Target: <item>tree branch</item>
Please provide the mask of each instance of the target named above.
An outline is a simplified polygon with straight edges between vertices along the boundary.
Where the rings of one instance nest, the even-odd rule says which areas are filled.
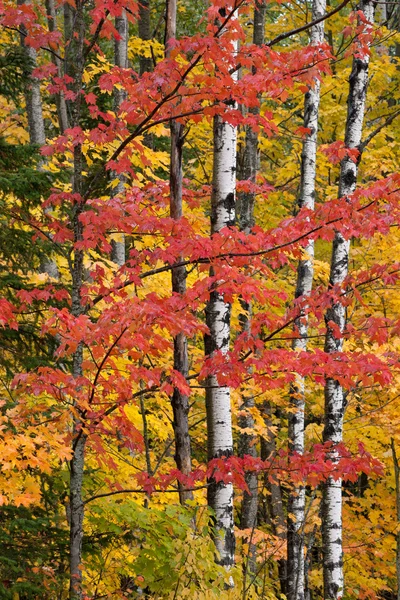
[[[283,40],[288,38],[295,34],[300,33],[329,18],[338,12],[352,0],[343,0],[343,2],[336,7],[336,8],[311,22],[285,33],[280,34],[275,38],[265,45],[269,47],[278,43]]]

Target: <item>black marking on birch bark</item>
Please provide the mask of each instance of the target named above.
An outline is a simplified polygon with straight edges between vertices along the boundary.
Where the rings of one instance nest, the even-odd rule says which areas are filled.
[[[232,456],[233,456],[233,449],[229,448],[221,450],[219,450],[213,453],[212,457],[209,457],[209,460],[213,460],[212,459],[225,457],[228,458]],[[224,484],[220,481],[217,485],[223,486]],[[220,423],[224,424],[224,420]]]
[[[230,322],[231,312],[227,304],[227,310],[226,310],[224,315],[222,318],[222,322],[227,325],[229,325]],[[230,340],[224,339],[224,343],[228,343],[229,341]]]
[[[295,294],[295,298],[299,298],[299,297],[304,295],[308,290],[305,289],[309,278],[312,278],[313,270],[311,262],[307,260],[300,260],[298,264],[297,275],[297,284]]]
[[[234,534],[232,530],[228,529],[225,535],[225,547],[227,555],[226,559],[219,560],[219,564],[223,566],[232,566],[234,562],[234,555],[236,546]]]
[[[214,340],[212,336],[208,334],[204,334],[204,342],[205,354],[206,356],[210,356],[216,349],[216,345]]]
[[[356,174],[351,170],[349,170],[343,174],[343,182],[346,187],[351,188],[356,184]]]
[[[221,348],[226,348],[229,343],[229,337],[225,337],[222,339]]]
[[[235,224],[235,196],[233,192],[229,192],[223,201],[223,205],[225,209],[228,213],[229,217],[226,223],[226,226],[234,226]]]

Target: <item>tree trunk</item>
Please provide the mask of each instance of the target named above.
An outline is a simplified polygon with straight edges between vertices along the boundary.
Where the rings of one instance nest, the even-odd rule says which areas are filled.
[[[40,80],[32,76],[32,71],[37,65],[37,57],[36,50],[25,43],[26,33],[25,27],[22,24],[20,39],[22,48],[29,61],[30,65],[27,82],[25,85],[24,93],[27,113],[30,143],[41,146],[46,142],[40,87]],[[21,6],[25,4],[29,4],[29,0],[18,0],[18,5]]]
[[[396,535],[396,569],[397,591],[397,600],[400,600],[400,469],[398,457],[396,451],[394,440],[395,439],[391,438],[391,445],[395,479],[396,499],[396,507],[397,527],[398,527]]]
[[[267,472],[264,477],[264,486],[267,491],[267,506],[273,534],[281,539],[283,545],[287,537],[287,532],[281,488],[279,481],[271,481]],[[273,460],[277,453],[275,435],[272,431],[272,412],[271,405],[265,401],[263,408],[263,413],[265,425],[269,432],[268,436],[261,437],[261,459],[265,461],[268,460]],[[281,593],[286,595],[287,587],[287,561],[283,558],[278,561],[278,570]]]
[[[85,424],[84,413],[77,402],[74,407],[76,412],[73,424],[73,454],[70,464],[70,581],[69,600],[82,600],[83,596],[81,570],[84,509],[82,491],[84,472],[86,436],[82,430]],[[82,78],[84,67],[84,51],[85,29],[83,1],[77,0],[75,9],[69,6],[66,12],[67,24],[72,24],[72,29],[67,33],[69,40],[66,50],[65,61],[68,75],[73,79],[73,89],[77,98],[68,102],[68,106],[72,127],[79,126],[81,115],[81,100]],[[83,251],[75,249],[74,253],[71,273],[72,283],[72,300],[71,313],[75,318],[84,313],[84,308],[81,293],[83,281]],[[74,148],[74,166],[72,191],[78,198],[82,196],[82,185],[83,157],[81,144],[77,144]],[[82,240],[83,226],[80,220],[83,206],[80,201],[76,200],[74,206],[71,219],[75,243]],[[73,378],[79,378],[82,374],[83,348],[79,345],[73,357]]]
[[[23,50],[30,63],[30,66],[27,81],[25,85],[24,93],[28,122],[29,136],[30,144],[34,145],[43,146],[46,142],[45,128],[43,115],[42,102],[40,87],[40,80],[32,76],[32,71],[37,65],[37,55],[35,49],[25,44],[26,30],[22,24],[20,39]],[[59,279],[59,272],[56,263],[46,257],[41,262],[39,271],[46,274],[55,279]],[[28,4],[29,2],[25,0],[18,0],[18,5]],[[39,164],[39,170],[42,170],[44,162],[43,159]]]
[[[244,491],[241,512],[240,528],[245,529],[252,529],[256,527],[257,523],[258,495],[258,479],[255,473],[246,473],[245,478],[249,491]],[[240,178],[255,183],[259,166],[258,145],[258,132],[247,126],[243,159],[243,168]],[[249,233],[254,224],[254,208],[255,196],[254,192],[240,193],[238,199],[238,218],[240,230]],[[266,5],[264,0],[257,0],[254,9],[253,36],[253,43],[260,46],[264,43],[265,31],[265,21]],[[255,405],[253,396],[242,395],[241,415],[239,419],[239,427],[248,430],[254,429],[254,421],[251,410]],[[248,455],[253,457],[257,456],[256,442],[258,437],[254,434],[240,433],[238,445],[239,455],[243,456]],[[240,300],[243,311],[239,316],[241,332],[250,332],[251,314],[252,308],[251,304]],[[251,544],[247,569],[251,573],[255,572],[256,545]],[[251,113],[259,115],[259,106],[250,109]],[[246,587],[246,580],[243,585]]]
[[[305,492],[304,486],[295,486],[288,496],[287,553],[287,594],[288,600],[304,600],[305,583],[304,578],[304,548]],[[310,87],[305,96],[304,109],[304,127],[311,129],[303,144],[302,152],[300,190],[298,201],[298,210],[304,207],[313,210],[315,199],[316,157],[320,95],[320,82],[317,78],[314,82],[314,87]],[[298,376],[290,391],[291,412],[289,414],[288,433],[289,451],[302,454],[304,450],[304,435],[305,385],[304,378]],[[295,298],[310,296],[312,287],[313,273],[314,241],[309,240],[305,248],[305,257],[299,261],[297,275]],[[308,324],[307,315],[303,312],[295,322],[295,331],[298,336],[293,342],[293,350],[307,350]],[[311,45],[320,45],[324,40],[324,21],[311,28]],[[326,0],[313,0],[312,21],[324,15],[326,11]]]
[[[126,12],[124,9],[121,15],[115,18],[115,27],[121,39],[115,39],[114,46],[114,59],[115,65],[121,68],[128,68],[128,62],[127,54],[129,34],[129,26]],[[125,237],[123,233],[112,239],[111,243],[112,247],[111,258],[118,266],[124,266],[126,257],[125,254]],[[126,98],[125,90],[116,88],[114,90],[114,104],[115,112],[118,113],[121,105]],[[114,189],[114,194],[121,194],[124,190],[124,183],[125,179],[123,175],[116,175],[114,172],[113,176],[118,178],[119,182]]]
[[[334,481],[331,477],[324,486],[322,510],[322,528],[324,563],[323,567],[324,589],[325,600],[342,598],[344,591],[342,535],[342,499],[341,480]],[[368,79],[369,56],[363,53],[362,58],[354,57],[349,83],[348,109],[346,122],[345,147],[360,149]],[[342,441],[345,403],[345,392],[337,380],[327,378],[325,388],[325,419],[323,437],[324,442],[338,443]],[[346,239],[337,231],[333,243],[329,286],[342,286],[348,272],[350,241]],[[342,333],[346,325],[346,308],[341,302],[333,302],[325,316],[326,326],[325,353],[341,352],[343,348],[343,337],[337,338],[329,322],[333,322]],[[358,165],[347,156],[341,160],[339,187],[339,197],[345,197],[354,192],[356,185]],[[359,6],[368,21],[373,22],[374,6],[372,1],[361,1]],[[337,460],[337,455],[333,449],[331,456],[332,461]]]
[[[223,121],[219,115],[214,117],[214,148],[213,181],[211,203],[211,234],[215,234],[225,227],[232,227],[235,223],[236,145],[236,128]],[[208,445],[208,460],[223,456],[228,457],[233,454],[233,443],[230,392],[229,387],[219,385],[217,376],[211,374],[206,381],[206,398]],[[233,486],[210,479],[208,491],[208,504],[214,512],[215,520],[215,543],[218,554],[217,561],[229,570],[234,562],[235,539],[233,528]],[[213,288],[206,309],[206,321],[210,332],[205,338],[205,354],[210,357],[217,351],[225,354],[229,351],[231,306],[217,290]],[[212,267],[209,274],[213,275]]]
[[[68,116],[66,103],[63,90],[55,95],[60,132],[62,135],[69,126],[68,121]],[[55,31],[57,28],[57,18],[54,0],[46,0],[46,8],[49,31]],[[57,68],[57,74],[60,79],[63,75],[62,60],[57,56],[52,54],[51,57],[53,63]]]
[[[151,34],[150,6],[149,0],[141,0],[139,3],[139,21],[138,19],[139,37],[144,41],[150,41],[152,37]],[[153,67],[153,63],[150,57],[141,56],[139,60],[139,71],[141,76],[143,73],[152,71]]]
[[[173,412],[173,422],[175,442],[175,460],[178,468],[184,475],[189,475],[191,471],[191,444],[188,419],[189,409],[189,398],[175,387],[171,400]],[[170,179],[170,214],[173,219],[179,220],[183,216],[182,195],[182,152],[184,139],[183,134],[183,125],[172,119],[170,124],[171,138]],[[188,375],[188,354],[187,339],[184,333],[179,333],[174,339],[174,369],[180,373],[185,379]],[[167,10],[165,44],[165,53],[167,58],[170,53],[168,42],[176,37],[176,16],[177,4],[176,0],[167,0]],[[184,266],[172,268],[172,293],[182,294],[186,293],[186,270]],[[185,490],[185,486],[179,483],[179,493],[180,501],[183,505],[188,500],[193,499],[193,492]]]

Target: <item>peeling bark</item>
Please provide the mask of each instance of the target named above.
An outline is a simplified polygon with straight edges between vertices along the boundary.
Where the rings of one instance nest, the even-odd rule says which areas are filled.
[[[324,563],[323,567],[324,589],[324,599],[340,599],[344,592],[342,534],[342,497],[341,480],[328,479],[323,491],[322,517],[322,528]],[[363,55],[362,58],[354,57],[349,83],[348,109],[346,122],[345,147],[360,149],[368,80],[369,55]],[[325,419],[323,437],[324,442],[338,443],[342,441],[343,431],[343,419],[346,402],[345,393],[339,382],[333,379],[327,379],[325,387]],[[329,286],[342,286],[348,273],[350,241],[344,237],[337,231],[333,243]],[[326,325],[325,352],[341,352],[343,348],[343,337],[337,339],[329,322],[333,322],[343,333],[346,326],[346,307],[340,302],[333,302],[325,316]],[[346,156],[341,162],[339,186],[339,197],[346,197],[355,190],[359,165]],[[374,4],[368,0],[360,2],[359,9],[363,11],[367,20],[372,23],[374,16]],[[333,451],[330,456],[333,461],[337,460],[337,454]]]
[[[235,220],[236,149],[236,128],[223,121],[219,115],[214,120],[214,151],[213,180],[211,204],[211,234],[217,234],[222,228],[234,226]],[[222,456],[229,457],[233,452],[233,445],[230,391],[229,387],[219,385],[216,375],[210,375],[206,382],[206,398],[208,445],[208,460]],[[211,479],[208,491],[208,504],[213,509],[215,517],[215,544],[218,555],[217,561],[228,569],[234,564],[235,539],[233,529],[233,484],[218,483]],[[231,306],[215,288],[210,294],[210,298],[206,308],[206,320],[210,335],[205,336],[205,351],[207,357],[218,351],[225,355],[229,351]],[[214,274],[211,268],[210,275]]]
[[[287,576],[287,594],[288,600],[305,600],[304,547],[305,499],[305,487],[300,485],[293,488],[288,497],[288,528],[287,533],[288,553]],[[315,202],[316,158],[320,96],[320,81],[316,79],[305,95],[304,108],[304,127],[309,128],[310,132],[305,138],[302,149],[300,189],[298,201],[298,210],[305,207],[313,211]],[[304,437],[305,423],[304,419],[305,401],[305,385],[304,378],[298,376],[290,391],[291,410],[288,421],[289,452],[304,453]],[[300,260],[298,265],[295,298],[306,297],[311,293],[313,280],[314,240],[309,240],[304,250],[305,256]],[[308,322],[307,315],[303,312],[295,322],[295,331],[299,337],[293,341],[292,346],[294,350],[307,350]],[[312,27],[310,39],[311,45],[318,45],[324,42],[324,21]],[[324,15],[326,11],[326,0],[313,0],[312,15],[312,21]]]

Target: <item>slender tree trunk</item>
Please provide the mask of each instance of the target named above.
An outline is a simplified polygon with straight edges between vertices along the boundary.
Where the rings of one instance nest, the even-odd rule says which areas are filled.
[[[73,427],[73,454],[70,464],[70,581],[69,600],[82,600],[83,596],[82,583],[82,551],[84,508],[82,492],[85,462],[85,449],[87,437],[83,431],[85,422],[83,410],[76,403]],[[68,102],[68,106],[72,127],[79,126],[81,115],[81,100],[82,78],[84,67],[84,49],[85,29],[83,1],[77,0],[75,10],[68,6],[67,17],[67,23],[73,27],[67,33],[69,40],[66,50],[66,56],[67,74],[73,78],[73,89],[76,94],[76,99]],[[81,293],[83,281],[83,251],[75,249],[73,259],[71,275],[72,279],[72,315],[77,317],[84,312],[84,308]],[[83,161],[82,147],[79,143],[74,148],[73,192],[79,198],[82,194],[82,183]],[[82,203],[76,199],[71,218],[71,223],[74,234],[74,243],[82,240],[83,228],[80,218],[83,208]],[[83,349],[80,344],[73,358],[73,378],[79,378],[82,374]]]
[[[342,535],[342,492],[340,479],[336,481],[331,478],[324,485],[322,511],[322,528],[324,563],[323,567],[324,589],[325,600],[342,598],[344,591]],[[345,147],[360,149],[368,79],[369,56],[363,53],[362,58],[354,57],[349,83],[348,107],[345,138]],[[325,420],[323,436],[324,442],[338,443],[342,441],[345,404],[345,392],[337,380],[327,378],[325,388]],[[342,286],[348,272],[350,241],[346,239],[337,231],[333,243],[329,286]],[[346,325],[346,308],[341,302],[333,302],[325,316],[327,330],[325,342],[325,353],[341,352],[343,348],[343,338],[336,338],[330,323],[333,322],[343,333]],[[358,169],[358,165],[347,156],[341,160],[339,187],[339,197],[346,197],[355,191]],[[363,0],[359,6],[368,21],[372,22],[374,15],[373,1]],[[337,454],[333,450],[330,457],[333,461],[337,460]]]
[[[287,594],[288,600],[304,600],[305,587],[304,572],[304,546],[305,490],[304,486],[296,486],[288,495],[287,568]],[[311,129],[303,144],[302,152],[300,190],[298,201],[298,210],[304,207],[313,210],[315,199],[316,157],[320,95],[320,81],[316,79],[305,95],[304,110],[304,127]],[[302,454],[304,450],[304,433],[305,385],[304,378],[298,376],[290,391],[291,411],[289,415],[288,433],[289,451]],[[305,257],[299,261],[295,294],[295,298],[306,297],[311,293],[313,278],[314,241],[309,240],[305,248]],[[293,343],[293,350],[307,350],[308,324],[307,315],[303,313],[295,322],[295,330],[298,336]],[[324,21],[311,28],[311,45],[321,44],[324,40]],[[326,0],[313,0],[312,15],[312,21],[324,15],[326,11]]]
[[[64,92],[60,90],[55,96],[60,131],[62,134],[69,127],[68,122],[68,116]],[[54,0],[46,0],[46,8],[49,31],[55,31],[57,28],[57,18]],[[51,57],[53,64],[57,67],[58,77],[63,77],[63,72],[62,61],[58,56],[52,55]]]
[[[21,33],[20,37],[21,45],[25,54],[29,61],[30,65],[27,81],[24,92],[27,113],[30,143],[41,146],[45,144],[46,140],[44,123],[39,79],[32,76],[32,71],[37,65],[37,59],[36,50],[25,43],[26,33],[25,27],[21,25]],[[18,5],[21,6],[25,4],[30,4],[29,0],[18,0]]]
[[[396,568],[397,590],[397,600],[400,600],[400,469],[398,457],[396,451],[394,440],[395,439],[391,438],[391,445],[395,479],[396,499],[396,510],[397,524],[398,528],[396,536]]]
[[[267,472],[264,477],[264,486],[268,493],[267,498],[267,505],[273,534],[282,540],[282,544],[286,543],[287,531],[281,487],[279,481],[271,481]],[[270,432],[268,435],[261,438],[261,457],[263,461],[275,458],[277,452],[276,445],[276,437],[272,431],[272,411],[270,403],[266,402],[263,407],[263,411],[265,426]],[[278,561],[278,570],[281,593],[286,595],[287,587],[287,561],[283,558]]]
[[[139,21],[138,19],[139,37],[144,41],[151,41],[151,30],[150,7],[150,0],[140,0],[139,5]],[[153,63],[150,57],[141,56],[139,60],[139,65],[140,75],[143,75],[143,73],[152,71],[153,67]]]
[[[37,55],[35,49],[25,44],[25,27],[21,26],[22,33],[20,37],[21,45],[30,63],[28,77],[24,92],[28,122],[29,136],[30,143],[34,145],[43,146],[46,142],[45,128],[43,114],[42,101],[40,87],[40,81],[32,75],[32,71],[37,65]],[[39,271],[46,274],[55,279],[59,279],[59,273],[56,262],[46,258],[42,259]],[[18,0],[18,5],[28,4],[29,2],[25,0]],[[40,161],[38,169],[42,171],[44,161]]]
[[[223,121],[220,116],[215,116],[213,125],[214,143],[213,181],[211,203],[211,235],[215,234],[225,227],[233,227],[235,223],[236,146],[237,133],[236,128]],[[206,398],[208,445],[208,460],[223,456],[228,457],[233,454],[233,445],[230,388],[219,384],[217,376],[211,374],[206,381]],[[213,509],[215,518],[215,543],[218,554],[218,562],[229,570],[234,561],[235,540],[233,526],[233,486],[210,479],[208,491],[208,504]],[[213,288],[206,309],[206,321],[210,332],[205,338],[205,354],[210,357],[217,351],[225,354],[229,351],[231,306],[217,290]],[[209,272],[213,276],[213,268]]]
[[[245,478],[249,491],[244,491],[241,513],[240,528],[245,529],[252,529],[256,527],[257,523],[258,495],[258,479],[255,473],[246,473]],[[258,132],[247,126],[243,159],[243,167],[240,179],[249,180],[255,184],[259,166],[258,143]],[[249,233],[254,224],[254,208],[255,196],[254,192],[238,194],[238,218],[240,230]],[[257,0],[254,9],[253,36],[253,43],[260,46],[264,43],[265,31],[265,22],[266,4],[264,0]],[[255,406],[254,396],[250,395],[242,395],[241,415],[239,419],[239,427],[248,431],[254,429],[254,420],[250,410]],[[241,457],[248,455],[253,457],[257,456],[256,440],[257,442],[257,434],[241,433],[239,437],[238,450]],[[242,332],[250,333],[251,315],[252,307],[250,303],[241,300],[242,312],[239,317]],[[253,543],[249,553],[248,571],[251,573],[255,572],[256,547]],[[249,109],[254,114],[259,114],[259,106]]]
[[[121,68],[128,68],[128,59],[127,54],[129,34],[129,26],[126,12],[124,9],[121,15],[115,18],[115,27],[121,39],[115,39],[114,46],[114,59],[115,65]],[[111,258],[119,267],[125,265],[125,234],[121,234],[111,240],[112,249]],[[117,114],[122,103],[126,98],[126,92],[122,89],[115,88],[114,93],[114,105],[115,111]],[[121,194],[124,190],[124,183],[125,179],[123,175],[117,175],[114,173],[113,177],[118,177],[119,182],[114,189],[114,194]]]
[[[173,412],[173,422],[175,441],[175,460],[178,468],[184,475],[189,475],[191,471],[191,444],[188,419],[189,409],[189,398],[175,387],[171,400]],[[170,179],[170,214],[173,219],[179,220],[183,216],[182,193],[182,153],[184,138],[183,125],[172,119],[170,124],[171,140]],[[188,352],[187,339],[184,333],[179,333],[174,339],[174,369],[180,373],[185,379],[188,375]],[[168,58],[170,52],[168,42],[176,37],[176,16],[177,4],[176,0],[168,0],[167,5],[166,31],[165,40],[166,47],[165,53]],[[186,290],[186,270],[184,266],[172,268],[172,293],[184,294]],[[179,483],[179,497],[182,504],[193,498],[193,493],[187,490]]]

